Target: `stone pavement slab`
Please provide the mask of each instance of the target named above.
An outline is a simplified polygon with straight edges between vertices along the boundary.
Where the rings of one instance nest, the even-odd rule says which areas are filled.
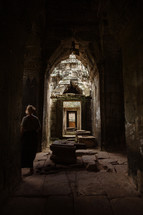
[[[107,172],[114,172],[115,171],[114,166],[107,160],[109,159],[100,159],[102,160],[98,160],[99,164],[101,165],[103,169],[107,170]]]
[[[46,162],[48,157],[50,153],[38,153],[37,152],[36,157],[34,161],[34,167],[35,171],[40,170],[42,169],[45,164],[45,162]]]
[[[49,215],[74,215],[74,208],[73,201],[72,197],[68,196],[51,196],[53,197],[49,197],[46,202],[46,214]]]
[[[32,176],[25,177],[22,182],[17,188],[15,194],[15,195],[20,196],[41,196],[42,192],[43,182],[44,184],[45,176],[43,175],[30,175]]]
[[[81,196],[77,198],[75,202],[75,215],[90,215],[94,214],[101,215],[113,215],[111,205],[110,207],[110,202],[108,200],[105,196]]]
[[[124,164],[122,163],[126,164],[125,163],[127,164],[127,156],[125,154],[117,153],[110,153],[112,152],[108,153],[109,157],[112,159],[117,160],[119,164]],[[106,152],[105,151],[105,153],[106,153]]]
[[[75,183],[76,183],[77,179],[77,172],[79,171],[73,171],[75,170],[72,171],[68,170],[67,172],[66,170],[66,176],[68,180],[68,182]]]
[[[78,157],[86,156],[88,159],[87,165],[94,159],[95,155],[100,154],[100,158],[95,163],[102,161],[107,164],[108,168],[112,165],[113,169],[117,170],[110,172],[101,168],[98,172],[94,171],[87,171],[84,165],[79,165],[77,169],[77,165],[68,166],[62,165],[54,165],[49,159],[49,154],[45,153],[38,153],[34,162],[35,168],[41,168],[38,173],[35,171],[33,175],[23,177],[23,181],[17,188],[4,208],[3,212],[0,211],[0,215],[45,215],[49,214],[56,215],[87,215],[91,214],[106,215],[133,215],[143,215],[143,199],[136,189],[134,185],[127,175],[127,168],[126,157],[114,154],[115,153],[100,153],[97,149],[95,154],[83,154]],[[46,168],[53,165],[53,171],[50,171]]]
[[[96,155],[83,155],[82,158],[84,164],[87,165],[89,163],[94,163],[95,164],[96,157],[94,156]]]
[[[65,172],[60,172],[57,174],[46,175],[43,187],[43,191],[42,194],[47,196],[48,195],[69,195],[71,193],[69,185]]]
[[[110,157],[109,153],[104,151],[99,151],[98,149],[97,155],[96,155],[98,159],[109,159]]]
[[[115,173],[109,172],[111,173],[105,172],[98,172],[96,175],[96,180],[101,184],[104,191],[108,197],[110,199],[122,197],[135,196],[135,197],[139,196],[139,193],[135,190],[135,186],[132,184],[131,183],[128,177],[119,173]]]
[[[77,179],[78,191],[79,195],[106,195],[110,199],[122,197],[134,196],[135,197],[139,196],[139,194],[135,189],[135,187],[131,183],[127,177],[120,174],[118,174],[110,172],[111,173],[105,172],[91,172],[81,171],[77,173]]]
[[[46,200],[41,198],[32,198],[16,197],[18,198],[14,197],[10,199],[8,203],[8,206],[5,207],[2,213],[2,215],[44,215],[45,207]]]
[[[87,196],[92,195],[90,196],[95,195],[104,195],[105,193],[105,192],[102,185],[99,180],[96,179],[96,174],[98,173],[83,171],[79,171],[77,174],[77,185],[78,195],[83,195]]]
[[[117,215],[142,215],[143,213],[143,198],[131,197],[127,197],[125,198],[113,199],[111,202],[111,203],[113,210],[114,214]]]

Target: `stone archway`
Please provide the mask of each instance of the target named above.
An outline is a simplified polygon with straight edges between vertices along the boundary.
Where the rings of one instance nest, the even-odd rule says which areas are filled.
[[[50,85],[50,80],[51,80],[49,73],[45,76],[45,87],[46,91],[45,91],[44,118],[44,132],[46,141],[45,142],[49,141],[49,137],[61,138],[64,133],[64,135],[66,134],[65,130],[66,126],[67,119],[66,115],[68,111],[76,111],[79,118],[78,123],[78,129],[82,129],[81,128],[89,130],[97,136],[98,136],[100,141],[99,133],[98,135],[97,132],[99,132],[100,128],[100,110],[99,93],[99,89],[96,92],[96,87],[99,88],[99,84],[99,79],[96,80],[96,85],[98,86],[94,87],[93,88],[94,83],[91,76],[91,72],[90,70],[89,79],[91,83],[92,83],[90,87],[84,87],[85,89],[80,88],[76,83],[76,79],[77,75],[76,74],[73,78],[72,82],[69,82],[69,85],[64,85],[68,87],[64,87],[63,81],[62,81],[60,76],[60,72],[56,75],[56,79],[53,75],[52,79],[55,79],[53,86],[54,85],[58,83],[60,83],[60,87],[58,92],[58,87],[55,87],[55,93],[52,97],[52,101],[51,98]],[[80,108],[65,109],[63,107],[64,102],[62,101],[73,101],[77,102],[78,101],[82,104]],[[92,103],[92,95],[90,94],[96,94],[96,98],[98,99],[98,103],[96,105]],[[97,105],[99,105],[98,110],[98,119],[95,117],[97,116],[96,111]],[[61,121],[61,125],[55,123],[58,118],[60,124]],[[77,56],[79,57],[75,56],[78,62],[80,58],[80,55]],[[72,96],[71,95],[67,97],[66,94],[70,94],[75,94],[76,95]],[[84,60],[84,64],[89,68],[91,68],[86,64]],[[51,70],[50,70],[52,73],[53,66],[51,66]],[[64,93],[60,95],[60,90]],[[97,73],[97,69],[95,65],[95,70]],[[94,125],[99,126],[96,129]],[[97,100],[93,100],[93,102],[97,102]],[[91,115],[95,115],[92,119]],[[51,122],[50,118],[53,118],[52,122]],[[86,76],[82,78],[85,80]],[[89,98],[89,99],[85,97],[86,96],[90,97]],[[59,93],[60,97],[57,97]],[[90,113],[94,111],[96,112],[94,113]],[[86,67],[82,64],[85,69]],[[58,72],[57,68],[55,71]],[[59,119],[59,116],[63,116],[61,117]],[[96,125],[94,121],[95,121],[96,120]],[[54,136],[55,134],[56,132],[56,136]],[[82,56],[81,59],[82,61]],[[63,62],[65,61],[60,61]],[[83,95],[86,94],[88,95]]]

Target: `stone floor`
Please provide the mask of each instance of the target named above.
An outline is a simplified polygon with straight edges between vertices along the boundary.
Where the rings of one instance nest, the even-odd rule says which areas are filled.
[[[72,165],[54,164],[50,159],[50,152],[38,153],[34,162],[34,175],[28,175],[28,170],[23,168],[22,172],[23,178],[22,182],[15,192],[10,198],[2,213],[0,212],[1,215],[44,215],[48,214],[55,215],[85,215],[89,214],[106,215],[122,215],[126,214],[143,215],[143,199],[139,193],[136,190],[134,185],[127,174],[127,160],[125,155],[100,151],[96,149],[76,150],[77,158],[77,163]]]

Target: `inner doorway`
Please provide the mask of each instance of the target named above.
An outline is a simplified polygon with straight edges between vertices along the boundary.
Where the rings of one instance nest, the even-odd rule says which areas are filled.
[[[75,130],[77,127],[77,111],[67,111],[67,131],[68,129],[71,130]]]
[[[63,104],[63,136],[68,135],[75,135],[75,131],[78,130],[80,130],[82,126],[81,123],[81,101],[64,101]]]

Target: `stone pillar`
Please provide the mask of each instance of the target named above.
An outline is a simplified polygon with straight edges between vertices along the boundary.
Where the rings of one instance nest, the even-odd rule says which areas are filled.
[[[50,125],[49,123],[50,129],[50,137],[51,139],[58,138],[57,133],[57,125],[58,127],[57,123],[59,123],[57,119],[57,98],[51,98],[51,106],[49,110],[50,110]]]
[[[1,103],[0,108],[0,136],[1,140],[0,149],[0,191],[1,195],[0,200],[6,196],[20,181],[21,177],[20,164],[20,129],[22,102],[22,85],[23,67],[24,49],[24,45],[26,34],[24,31],[24,27],[19,23],[17,23],[17,19],[14,18],[16,17],[10,17],[10,14],[5,13],[3,21],[3,25],[1,27],[1,35],[0,48],[1,52],[0,57],[0,99]],[[4,19],[9,15],[9,19]]]
[[[82,130],[83,130],[91,131],[92,133],[92,128],[91,113],[91,98],[89,97],[85,98],[87,97],[83,97],[81,102],[81,106],[82,122]]]
[[[124,108],[123,101],[124,103],[123,88],[122,68],[122,64],[121,51],[117,43],[114,39],[109,33],[108,30],[103,37],[104,41],[103,43],[104,63],[104,69],[102,69],[101,73],[101,77],[100,86],[102,98],[101,106],[102,114],[101,113],[102,119],[101,118],[102,124],[102,133],[104,136],[102,140],[102,146],[106,148],[114,147],[117,148],[121,148],[125,146],[125,141],[124,136],[125,132],[124,127]]]
[[[91,106],[91,110],[92,118],[91,116],[92,126],[92,133],[96,138],[99,146],[100,144],[101,146],[101,122],[100,105],[100,90],[99,77],[99,73],[97,73],[94,78],[92,82],[92,89],[91,93],[92,92]]]
[[[143,156],[143,95],[143,70],[143,48],[142,37],[143,39],[142,22],[143,17],[142,8],[142,1],[125,1],[121,2],[116,2],[116,5],[110,3],[109,12],[108,10],[110,29],[120,44],[122,49],[123,69],[124,91],[124,97],[125,119],[125,131],[127,148],[128,162],[128,170],[129,174],[133,179],[139,190],[143,192]]]
[[[139,190],[142,191],[143,181],[143,151],[143,105],[143,74],[142,70],[143,66],[143,62],[142,58],[143,54],[142,38],[143,34],[142,33],[140,16],[138,15],[142,13],[138,8],[138,12],[134,18],[134,22],[130,23],[130,30],[125,33],[131,35],[128,40],[124,40],[123,47],[123,58],[124,78],[125,100],[125,105],[126,135],[126,139],[128,155],[128,163],[129,173],[133,178]],[[138,40],[137,40],[135,35],[138,35]]]

